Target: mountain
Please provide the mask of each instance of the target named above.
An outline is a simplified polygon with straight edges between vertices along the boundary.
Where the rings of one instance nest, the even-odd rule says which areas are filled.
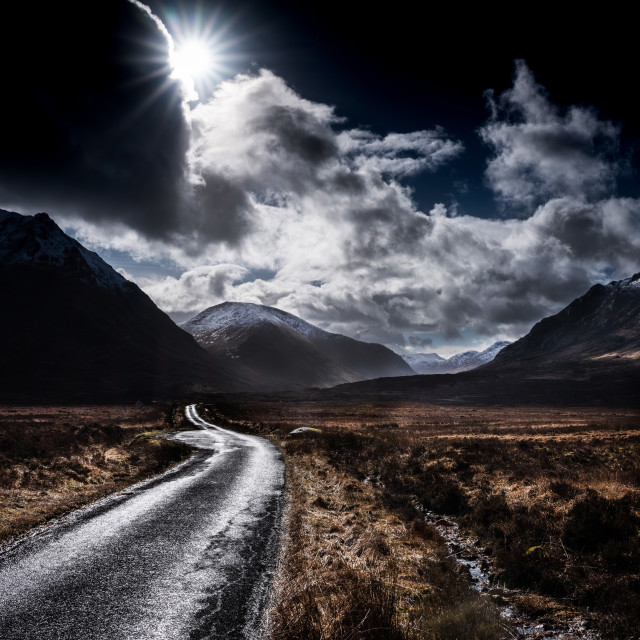
[[[492,361],[475,369],[452,375],[415,376],[398,379],[383,379],[340,386],[333,389],[324,398],[329,401],[364,400],[459,404],[583,406],[588,405],[640,407],[640,273],[629,278],[604,285],[598,284],[558,313],[538,322],[526,336],[502,349]]]
[[[444,363],[447,360],[436,353],[424,353],[420,354],[404,355],[402,357],[417,374],[429,373],[429,370],[432,366]]]
[[[396,354],[382,345],[362,342],[342,335],[327,332],[293,315],[272,307],[248,303],[226,302],[207,309],[180,326],[195,337],[198,343],[218,359],[224,360],[236,375],[247,381],[251,388],[270,391],[308,387],[327,387],[342,383],[388,376],[412,375],[414,371]]]
[[[229,389],[227,371],[213,360],[188,333],[179,328],[134,284],[126,280],[99,257],[65,234],[44,212],[31,217],[0,210],[0,290],[3,300],[0,310],[0,350],[2,361],[0,372],[0,398],[4,400],[98,400],[147,398],[177,393],[197,388]]]
[[[549,375],[555,378],[563,372],[580,373],[596,369],[634,367],[640,363],[640,272],[629,278],[604,285],[596,284],[584,295],[578,298],[557,314],[542,320],[534,326],[528,334],[499,353],[494,361],[495,369],[510,368],[516,365],[529,367],[537,375]]]
[[[466,351],[455,355],[446,360],[435,353],[425,354],[418,354],[410,356],[403,356],[403,358],[418,374],[456,373],[473,369],[489,362],[495,358],[496,354],[511,343],[508,341],[499,341],[489,347],[481,352],[473,350]]]

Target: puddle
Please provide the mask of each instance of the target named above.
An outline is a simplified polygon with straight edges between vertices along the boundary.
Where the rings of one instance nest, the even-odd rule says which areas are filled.
[[[601,636],[593,630],[586,629],[586,623],[578,618],[567,622],[541,623],[532,619],[518,611],[512,603],[517,598],[525,594],[520,591],[507,588],[503,585],[498,584],[494,577],[493,565],[490,557],[482,553],[478,548],[477,541],[463,536],[455,519],[442,516],[416,505],[424,515],[426,522],[435,528],[445,541],[450,556],[470,572],[472,587],[480,593],[489,596],[500,609],[501,616],[513,624],[513,639],[522,640],[602,640]]]

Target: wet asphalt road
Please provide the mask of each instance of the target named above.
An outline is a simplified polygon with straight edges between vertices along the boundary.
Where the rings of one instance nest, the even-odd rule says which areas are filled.
[[[0,555],[0,638],[44,640],[235,639],[256,637],[277,557],[284,484],[284,463],[276,447],[261,438],[229,432],[202,421],[193,405],[187,408],[187,416],[200,429],[177,434],[173,437],[197,448],[195,455],[180,466],[155,479],[74,513]]]

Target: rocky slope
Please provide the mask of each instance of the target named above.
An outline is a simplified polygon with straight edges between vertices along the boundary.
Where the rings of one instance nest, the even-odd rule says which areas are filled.
[[[4,299],[0,309],[0,349],[3,365],[0,370],[0,400],[92,400],[151,398],[200,389],[233,389],[227,370],[213,360],[188,333],[180,329],[134,284],[126,280],[99,257],[68,236],[44,213],[29,217],[0,210],[0,290]]]

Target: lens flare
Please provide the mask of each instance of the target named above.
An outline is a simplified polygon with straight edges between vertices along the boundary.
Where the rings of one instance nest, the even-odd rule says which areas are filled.
[[[174,73],[179,79],[189,79],[196,80],[209,74],[214,64],[214,60],[213,55],[206,42],[196,39],[190,39],[180,44],[174,52],[172,61]]]

